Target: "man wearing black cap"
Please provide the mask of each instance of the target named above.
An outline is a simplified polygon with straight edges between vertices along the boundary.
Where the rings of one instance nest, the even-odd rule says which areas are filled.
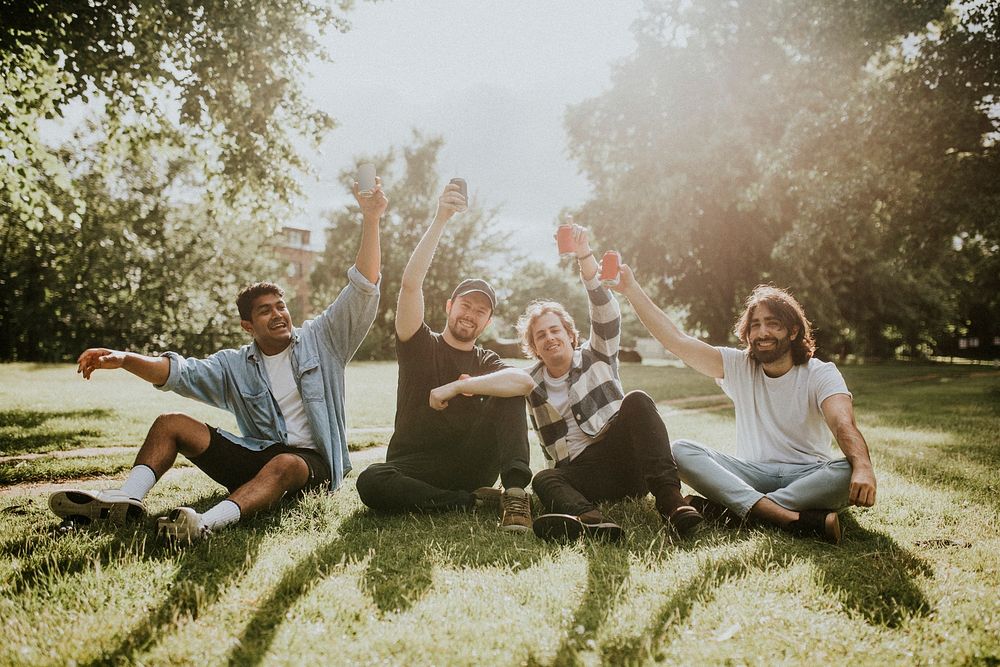
[[[456,380],[509,370],[495,353],[474,344],[489,323],[497,300],[493,289],[484,279],[463,279],[446,303],[447,325],[441,333],[432,332],[424,320],[423,282],[448,219],[467,208],[458,185],[449,184],[440,196],[436,217],[417,245],[403,273],[395,321],[399,370],[395,424],[385,463],[370,466],[358,476],[357,487],[362,502],[374,509],[385,511],[435,510],[482,506],[502,508],[501,529],[526,532],[531,530],[530,502],[523,488],[531,481],[526,415],[520,396],[455,396],[446,412],[430,408],[430,390]],[[499,475],[505,491],[493,487]]]

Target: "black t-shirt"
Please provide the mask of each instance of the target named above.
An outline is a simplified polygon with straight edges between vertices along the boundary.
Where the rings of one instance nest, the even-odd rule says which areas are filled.
[[[463,444],[467,432],[477,421],[485,397],[459,395],[450,400],[447,408],[442,411],[433,410],[429,404],[429,394],[432,389],[458,379],[461,374],[477,376],[497,371],[506,367],[497,354],[478,346],[469,351],[459,350],[448,345],[441,334],[432,332],[424,322],[413,337],[404,342],[396,339],[398,366],[397,402],[394,431],[388,445],[387,460],[397,459],[412,454],[442,449]]]

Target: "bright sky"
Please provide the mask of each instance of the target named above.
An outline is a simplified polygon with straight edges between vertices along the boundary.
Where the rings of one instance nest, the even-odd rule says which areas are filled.
[[[408,142],[413,128],[445,138],[439,166],[443,184],[453,176],[463,176],[482,205],[502,207],[499,219],[505,229],[515,230],[514,241],[533,257],[550,257],[551,229],[561,208],[582,203],[588,196],[588,185],[568,157],[563,119],[567,106],[601,93],[609,86],[611,63],[631,54],[635,45],[630,28],[639,13],[640,1],[557,0],[552,2],[436,0],[392,0],[360,4],[348,15],[353,28],[346,34],[332,33],[325,38],[334,63],[316,63],[306,92],[339,123],[315,161],[320,181],[306,184],[307,214],[300,224],[320,228],[319,212],[347,201],[335,179],[338,171],[351,166],[357,153],[375,153]],[[392,183],[385,184],[391,201]]]

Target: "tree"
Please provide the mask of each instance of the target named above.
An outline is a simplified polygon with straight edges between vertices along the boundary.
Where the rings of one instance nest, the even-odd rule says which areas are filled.
[[[973,24],[996,26],[984,4],[979,16],[954,16],[942,0],[901,3],[753,2],[648,2],[638,29],[636,53],[616,70],[610,91],[570,109],[566,118],[574,154],[596,193],[578,214],[606,242],[620,248],[665,302],[689,309],[689,326],[725,343],[740,300],[755,283],[775,280],[807,292],[810,309],[815,297],[820,327],[832,345],[857,336],[862,348],[883,346],[889,339],[920,341],[927,329],[946,319],[951,285],[946,264],[953,232],[971,221],[966,205],[928,225],[920,222],[920,212],[941,212],[958,199],[953,170],[990,125],[982,95],[997,85],[983,51],[995,52],[995,28],[975,30]],[[992,176],[979,149],[960,171],[977,184]],[[958,109],[960,124],[929,146],[926,140],[951,120]],[[955,73],[955,87],[977,79],[973,92],[959,95],[946,81]],[[937,46],[952,43],[948,59]],[[855,322],[868,330],[848,333]],[[908,63],[915,44],[920,58]],[[929,39],[940,30],[940,43]]]
[[[6,220],[0,242],[0,359],[52,361],[74,359],[84,348],[97,345],[151,352],[171,348],[196,356],[247,340],[238,325],[235,298],[241,286],[274,272],[276,264],[267,247],[266,227],[240,209],[231,208],[220,198],[193,199],[189,193],[201,191],[200,173],[177,147],[157,144],[153,137],[126,142],[122,150],[108,150],[114,141],[92,127],[58,154],[74,176],[71,186],[84,203],[78,219],[55,220],[37,230]],[[68,206],[64,189],[48,180],[39,184],[56,205]],[[134,143],[142,148],[126,151]]]
[[[434,213],[443,184],[436,168],[438,154],[443,142],[439,137],[423,137],[415,131],[411,145],[393,148],[380,155],[360,157],[355,162],[374,162],[389,198],[389,207],[381,225],[382,269],[381,296],[378,313],[372,329],[356,355],[361,359],[385,359],[394,357],[394,317],[403,269]],[[481,208],[473,198],[467,211],[454,217],[448,224],[424,283],[425,319],[432,329],[440,331],[446,320],[445,303],[460,280],[472,276],[489,276],[489,265],[512,254],[506,244],[508,235],[496,231],[496,209]],[[346,269],[353,264],[360,238],[359,227],[360,213],[355,203],[329,214],[325,247],[312,272],[313,306],[319,310],[331,302],[343,286]],[[347,191],[355,177],[354,171],[345,171],[339,177]]]
[[[129,126],[161,132],[165,137],[184,137],[178,144],[204,172],[206,185],[232,203],[264,210],[282,207],[297,190],[295,172],[305,167],[292,139],[297,136],[318,140],[333,124],[332,119],[306,102],[299,82],[306,60],[314,54],[324,56],[313,27],[347,29],[343,15],[352,1],[340,0],[333,7],[315,0],[232,1],[218,4],[199,0],[98,0],[94,1],[2,0],[0,8],[0,164],[5,218],[34,228],[79,211],[81,199],[70,189],[70,176],[36,130],[39,119],[61,115],[69,101],[100,101],[108,123],[126,132]],[[39,189],[40,174],[56,175],[49,187]],[[56,204],[53,186],[68,194]]]

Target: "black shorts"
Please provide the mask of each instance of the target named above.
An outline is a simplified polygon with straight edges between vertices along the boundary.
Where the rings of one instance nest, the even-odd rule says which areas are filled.
[[[255,477],[269,461],[281,454],[292,454],[302,459],[310,470],[308,480],[300,491],[306,491],[329,483],[331,479],[329,468],[320,453],[313,449],[276,444],[259,451],[250,450],[232,441],[221,434],[217,428],[207,424],[210,434],[210,442],[208,448],[200,455],[189,460],[214,480],[228,489],[230,493]]]

